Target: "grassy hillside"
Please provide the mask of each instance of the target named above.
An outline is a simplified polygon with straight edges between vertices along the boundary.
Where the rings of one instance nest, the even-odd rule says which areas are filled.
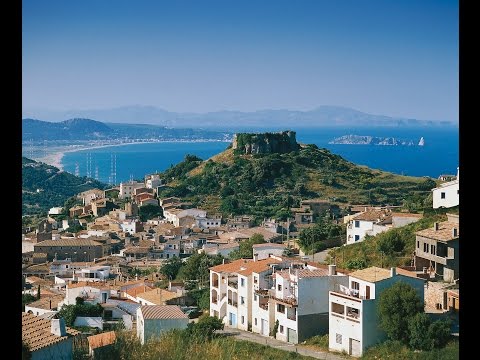
[[[361,203],[401,205],[407,202],[423,207],[422,203],[436,184],[432,179],[397,175],[356,165],[325,149],[319,148],[315,145],[303,145],[299,150],[283,154],[236,155],[231,148],[205,161],[201,161],[197,157],[189,156],[182,162],[167,170],[164,174],[169,186],[159,196],[179,196],[187,198],[199,206],[207,203],[211,210],[219,211],[225,214],[239,214],[246,213],[255,215],[260,218],[267,216],[273,216],[284,219],[288,213],[288,208],[299,203],[300,199],[317,198],[324,198],[339,204],[354,203]]]
[[[78,193],[89,189],[96,188],[104,189],[106,185],[98,181],[84,177],[78,177],[66,172],[62,171],[55,167],[23,157],[22,160],[22,215],[29,215],[45,213],[52,207],[57,206],[62,206],[68,198]]]

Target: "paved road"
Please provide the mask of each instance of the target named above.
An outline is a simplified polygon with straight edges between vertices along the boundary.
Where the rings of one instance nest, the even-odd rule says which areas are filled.
[[[218,331],[218,333],[222,333],[226,335],[233,336],[237,339],[244,340],[261,344],[286,351],[297,352],[302,355],[309,356],[317,359],[330,360],[345,360],[346,357],[332,353],[312,349],[303,345],[297,345],[286,343],[282,341],[269,337],[262,336],[258,334],[236,329],[224,328],[226,329],[222,331]]]

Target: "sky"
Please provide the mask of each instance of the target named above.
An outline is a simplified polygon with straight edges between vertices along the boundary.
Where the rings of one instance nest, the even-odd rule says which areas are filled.
[[[60,111],[113,108],[134,105],[147,105],[178,112],[205,112],[225,110],[250,111],[270,109],[309,110],[322,105],[347,106],[367,113],[427,120],[458,121],[459,99],[458,1],[436,0],[264,0],[260,1],[238,0],[167,1],[161,0],[84,0],[80,1],[48,0],[23,0],[22,21],[22,112],[45,109]]]

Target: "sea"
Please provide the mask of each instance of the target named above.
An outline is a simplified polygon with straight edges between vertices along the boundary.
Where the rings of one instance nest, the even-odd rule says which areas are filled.
[[[331,151],[354,163],[402,175],[437,177],[442,174],[456,174],[459,163],[459,130],[455,127],[426,127],[404,128],[388,127],[390,128],[302,128],[296,129],[298,142],[316,145]],[[176,142],[142,143],[105,147],[66,153],[62,160],[63,170],[74,173],[77,168],[80,176],[87,176],[87,163],[89,163],[90,175],[105,183],[117,183],[134,179],[143,179],[146,174],[163,171],[183,160],[188,153],[206,159],[226,149],[229,143],[216,141],[196,142]],[[425,146],[392,146],[329,144],[336,136],[351,135],[366,135],[384,137],[394,137],[400,140],[411,140],[417,145],[422,136],[425,141]],[[255,129],[254,132],[273,131],[281,130],[274,128]]]

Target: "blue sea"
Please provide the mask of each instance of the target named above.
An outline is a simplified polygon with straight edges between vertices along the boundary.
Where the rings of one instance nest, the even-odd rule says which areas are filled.
[[[415,176],[428,176],[436,178],[441,174],[456,174],[456,170],[459,165],[459,135],[458,128],[451,127],[445,128],[433,128],[331,128],[297,129],[297,141],[303,143],[312,143],[328,149],[354,163],[399,174]],[[95,171],[98,167],[98,180],[109,183],[110,179],[112,154],[116,156],[116,183],[132,179],[143,179],[145,174],[162,171],[183,160],[186,154],[193,154],[201,158],[206,159],[226,149],[229,143],[223,142],[164,142],[160,143],[134,144],[116,146],[66,153],[62,160],[63,169],[74,174],[77,163],[80,176],[85,176],[87,172],[87,152],[91,158],[91,175],[95,178]],[[424,147],[416,146],[384,146],[328,144],[333,138],[348,134],[393,137],[403,140],[412,140],[417,145],[420,138],[424,137],[425,143]],[[280,129],[266,128],[256,131],[271,131]]]

